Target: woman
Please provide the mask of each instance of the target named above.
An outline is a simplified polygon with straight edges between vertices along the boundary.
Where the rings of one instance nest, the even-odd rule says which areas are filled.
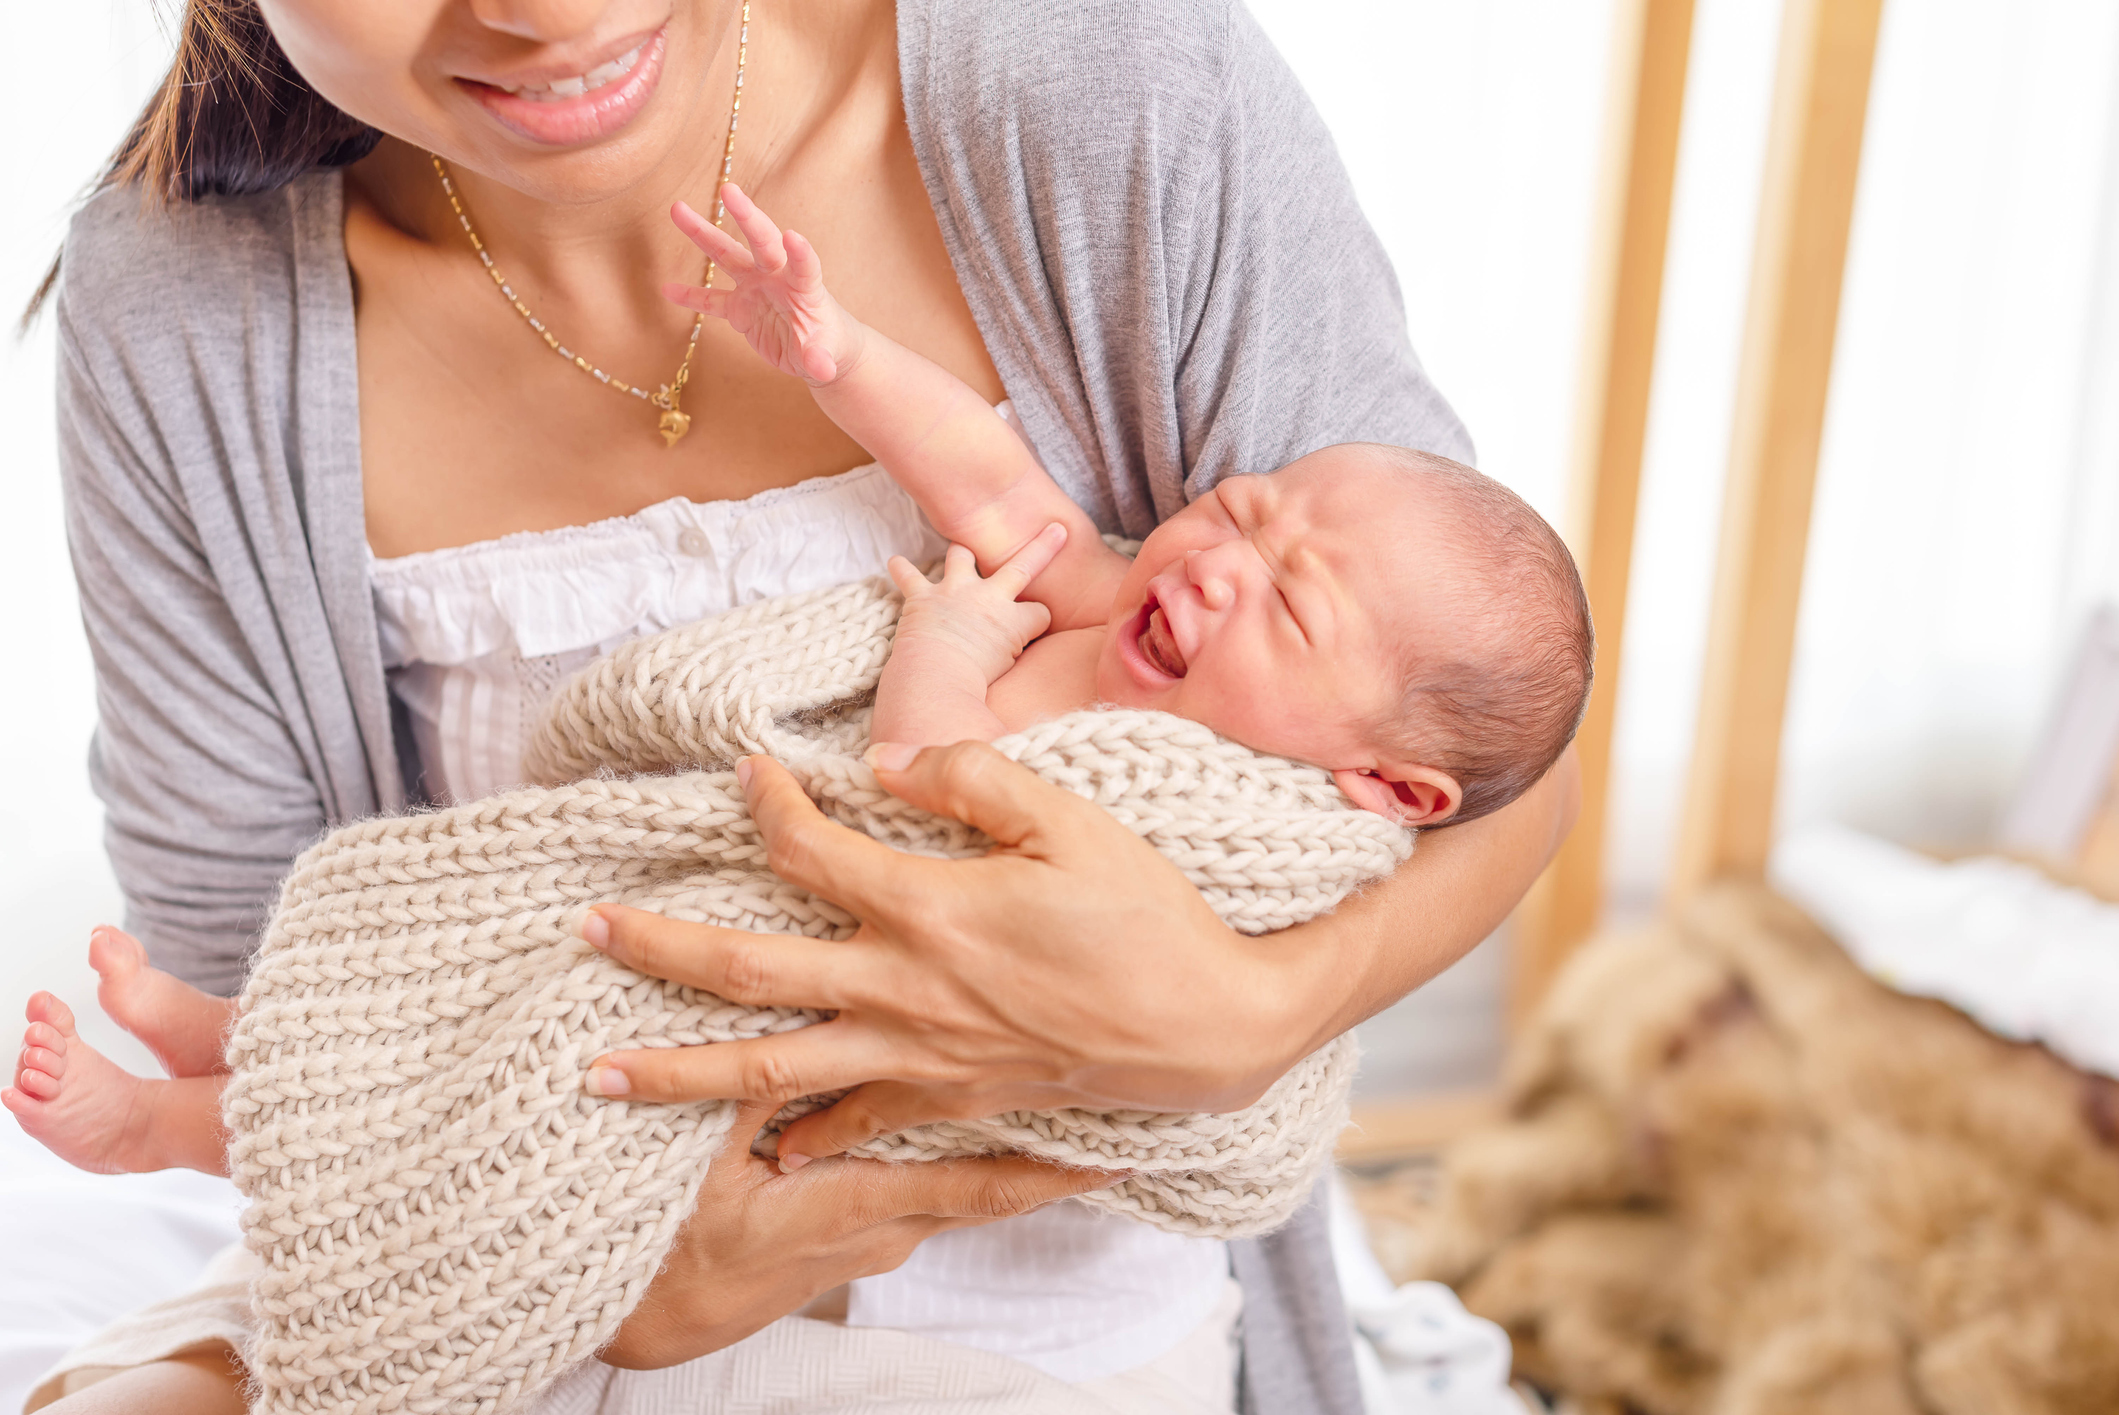
[[[719,325],[698,329],[654,291],[699,272],[666,207],[711,193],[724,169],[820,248],[849,306],[1012,410],[1056,476],[1107,530],[1139,535],[1223,475],[1357,438],[1469,455],[1462,431],[1411,355],[1393,281],[1314,111],[1233,0],[1089,0],[1059,8],[957,0],[813,0],[746,13],[740,0],[429,0],[378,8],[309,0],[191,0],[177,66],[69,239],[61,301],[62,433],[72,539],[103,704],[93,766],[133,924],[163,967],[229,989],[289,858],[328,824],[512,782],[522,720],[570,667],[619,639],[765,595],[871,572],[924,533],[857,448]],[[631,1097],[784,1097],[858,1084],[846,1102],[789,1130],[778,1171],[734,1152],[717,1166],[679,1252],[606,1360],[658,1368],[722,1349],[843,1282],[897,1266],[930,1233],[1027,1211],[1083,1185],[1013,1159],[884,1173],[838,1151],[901,1123],[1031,1105],[1227,1109],[1248,1103],[1299,1056],[1428,979],[1495,927],[1553,850],[1573,811],[1564,772],[1495,817],[1431,836],[1400,874],[1328,919],[1258,942],[1226,931],[1173,869],[1113,820],[975,746],[924,752],[884,776],[893,791],[986,828],[1003,848],[976,863],[912,862],[825,825],[782,773],[760,768],[749,786],[778,869],[864,918],[862,935],[829,954],[621,914],[610,942],[636,965],[741,999],[831,1005],[839,1019],[784,1041],[613,1059]],[[1066,1206],[927,1246],[881,1287],[855,1285],[853,1320],[962,1301],[968,1273],[1049,1279],[1046,1308],[1110,1263],[1153,1275],[1124,1302],[1096,1289],[1017,1348],[986,1327],[976,1339],[1068,1380],[1141,1397],[1161,1363],[1234,1334],[1228,1273],[1242,1280],[1246,1410],[1346,1410],[1357,1397],[1314,1216],[1261,1243],[1174,1249],[1150,1232],[1086,1235]]]

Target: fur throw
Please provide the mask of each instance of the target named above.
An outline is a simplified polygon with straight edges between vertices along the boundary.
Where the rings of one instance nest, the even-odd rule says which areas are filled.
[[[622,648],[562,689],[529,758],[544,785],[441,811],[346,826],[297,861],[241,999],[225,1105],[232,1173],[248,1200],[245,1237],[267,1267],[254,1290],[261,1333],[251,1354],[265,1411],[493,1412],[515,1405],[606,1342],[649,1285],[731,1123],[732,1104],[611,1103],[582,1092],[586,1064],[612,1049],[711,1043],[784,1031],[819,1019],[799,1009],[746,1007],[632,972],[584,945],[573,933],[585,906],[606,900],[747,929],[840,939],[855,927],[845,912],[774,877],[729,765],[743,753],[769,753],[786,764],[831,817],[898,847],[944,857],[981,853],[983,837],[889,797],[858,757],[899,605],[877,581],[766,602]],[[1162,713],[1077,712],[998,743],[1016,761],[1108,808],[1178,865],[1233,928],[1259,934],[1312,918],[1407,856],[1409,833],[1348,803],[1324,771],[1261,755]],[[867,1146],[878,1158],[919,1159],[1010,1150],[1136,1174],[1085,1201],[1176,1232],[1236,1236],[1274,1228],[1303,1200],[1343,1124],[1355,1052],[1343,1038],[1301,1063],[1256,1105],[1238,1114],[1018,1113],[926,1127]]]
[[[1521,1375],[1574,1396],[1585,1411],[1685,1415],[2110,1415],[2119,1399],[2119,1084],[2070,1069],[2041,1048],[2002,1041],[1940,1003],[1898,995],[1871,980],[1795,909],[1760,889],[1724,885],[1670,923],[1590,944],[1572,960],[1511,1061],[1512,1124],[1462,1141],[1446,1156],[1441,1209],[1426,1240],[1426,1270],[1460,1286],[1468,1306],[1510,1331]]]

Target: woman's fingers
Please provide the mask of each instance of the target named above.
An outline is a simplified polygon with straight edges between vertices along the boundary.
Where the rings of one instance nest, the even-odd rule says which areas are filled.
[[[781,232],[775,223],[732,181],[721,187],[721,197],[728,214],[736,223],[759,270],[768,274],[777,274],[787,265],[787,255]]]
[[[789,773],[775,761],[763,756],[746,759],[746,793],[752,814],[768,846],[768,867],[780,878],[825,897],[866,921],[894,915],[907,898],[920,897],[911,880],[928,863],[897,851],[861,833],[835,823],[824,817]]]
[[[713,1166],[718,1167],[731,1163],[744,1164],[763,1126],[784,1106],[784,1102],[773,1100],[747,1100],[739,1101],[722,1150],[714,1157]]]
[[[1004,847],[1040,854],[1039,841],[1065,839],[1072,822],[1100,812],[1098,807],[1043,779],[981,742],[963,742],[948,746],[924,748],[900,767],[903,748],[872,748],[869,758],[884,788],[915,806],[965,822],[988,834]],[[856,904],[840,900],[859,914]]]
[[[798,1118],[780,1134],[778,1154],[783,1169],[796,1169],[812,1160],[839,1155],[879,1136],[896,1133],[939,1120],[953,1118],[960,1107],[948,1107],[929,1088],[904,1082],[876,1082],[860,1085],[827,1108]]]
[[[1014,1155],[924,1163],[844,1162],[813,1172],[821,1182],[840,1189],[847,1212],[855,1219],[877,1224],[915,1215],[978,1222],[1014,1217],[1056,1201],[1115,1185],[1127,1176],[1122,1172],[1068,1168]]]
[[[993,572],[988,581],[1012,600],[1019,597],[1032,581],[1049,566],[1066,544],[1068,534],[1065,526],[1056,522],[1047,526]]]
[[[733,237],[680,200],[671,207],[671,218],[682,233],[720,266],[734,274],[749,272],[755,263],[750,253]]]
[[[838,1009],[849,1004],[846,982],[851,974],[849,952],[836,944],[796,935],[760,934],[708,924],[674,920],[650,912],[617,905],[597,905],[582,923],[582,937],[614,959],[650,976],[705,990],[740,1004]]]
[[[716,1099],[748,1099],[781,1103],[858,1084],[891,1071],[897,1059],[873,1032],[844,1028],[828,1022],[800,1030],[756,1039],[706,1045],[617,1052],[595,1059],[583,1082],[590,1094],[636,1101],[676,1103]]]

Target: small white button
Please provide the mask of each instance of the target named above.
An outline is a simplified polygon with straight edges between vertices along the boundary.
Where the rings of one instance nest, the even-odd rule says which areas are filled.
[[[704,558],[711,553],[712,547],[706,535],[697,527],[685,529],[678,538],[678,547],[684,553],[692,557]]]

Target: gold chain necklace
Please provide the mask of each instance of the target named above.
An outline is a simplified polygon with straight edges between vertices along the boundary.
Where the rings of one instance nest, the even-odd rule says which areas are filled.
[[[704,314],[695,318],[684,355],[674,378],[651,393],[607,373],[571,350],[529,309],[494,262],[473,226],[441,157],[428,154],[454,212],[497,290],[554,352],[603,384],[648,402],[660,411],[658,429],[667,447],[673,447],[689,430],[692,418],[681,409],[681,400],[704,321]],[[733,155],[743,94],[751,0],[744,0],[741,13],[735,85],[720,180],[717,184],[713,221],[718,226],[726,211],[718,193],[731,178]],[[716,272],[715,261],[708,259],[702,285],[711,285]]]

